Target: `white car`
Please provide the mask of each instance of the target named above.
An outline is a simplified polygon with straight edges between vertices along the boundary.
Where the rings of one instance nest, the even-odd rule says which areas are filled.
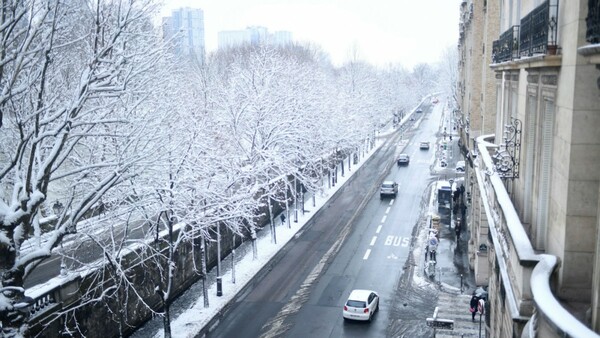
[[[456,163],[456,167],[455,170],[458,172],[465,172],[465,161],[459,161]]]
[[[380,189],[380,198],[383,198],[382,199],[387,196],[391,196],[396,197],[398,193],[398,185],[399,184],[394,181],[384,181],[381,186]]]
[[[347,300],[343,308],[343,319],[348,320],[371,321],[373,316],[378,309],[379,305],[379,296],[375,291],[367,290],[353,290]]]

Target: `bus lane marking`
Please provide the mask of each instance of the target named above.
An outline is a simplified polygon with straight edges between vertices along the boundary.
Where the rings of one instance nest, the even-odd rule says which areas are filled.
[[[408,247],[410,243],[410,237],[404,237],[398,236],[388,235],[385,240],[384,245],[389,246],[396,246],[396,247],[400,246],[404,247]]]

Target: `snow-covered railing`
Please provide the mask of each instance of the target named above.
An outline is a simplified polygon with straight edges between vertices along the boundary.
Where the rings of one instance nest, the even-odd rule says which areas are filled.
[[[600,337],[576,318],[561,305],[552,292],[550,281],[558,262],[557,256],[545,254],[536,254],[500,176],[495,171],[495,166],[489,151],[497,146],[487,141],[495,135],[484,135],[476,139],[479,155],[475,163],[475,172],[483,206],[489,223],[489,228],[504,289],[510,315],[514,322],[528,321],[523,328],[521,337],[572,337],[577,338]]]

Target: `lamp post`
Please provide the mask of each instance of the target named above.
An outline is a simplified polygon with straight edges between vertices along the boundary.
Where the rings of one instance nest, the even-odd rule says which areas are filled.
[[[67,272],[67,268],[64,259],[63,244],[62,240],[60,244],[61,248],[61,255],[60,272],[59,270],[60,276],[66,276]],[[52,206],[53,211],[56,216],[57,216],[57,221],[59,216],[62,212],[64,208],[64,207],[60,201],[55,201],[55,202]]]

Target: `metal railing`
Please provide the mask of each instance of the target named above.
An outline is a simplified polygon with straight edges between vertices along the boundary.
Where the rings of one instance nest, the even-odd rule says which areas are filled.
[[[600,0],[588,0],[588,15],[586,19],[587,28],[586,33],[586,40],[591,43],[595,44],[600,43]]]
[[[572,313],[565,309],[553,293],[553,282],[558,264],[558,257],[547,254],[536,254],[501,178],[496,171],[492,156],[498,147],[493,143],[494,135],[485,135],[477,138],[477,146],[480,156],[476,158],[475,169],[478,189],[480,190],[481,202],[485,211],[497,265],[494,270],[501,282],[501,290],[502,307],[508,310],[514,322],[527,320],[520,337],[532,338],[536,337],[555,338],[598,338],[597,334],[576,318]],[[533,313],[523,313],[522,302],[533,301]],[[490,311],[503,311],[496,308]]]
[[[518,41],[519,37],[519,25],[513,26],[503,33],[501,35],[499,39],[493,42],[493,46],[492,55],[494,63],[498,63],[512,60],[518,57],[519,45]]]
[[[558,0],[546,0],[520,20],[520,25],[513,26],[503,33],[498,40],[494,41],[492,52],[492,62],[497,63],[514,60],[523,57],[528,57],[538,54],[555,54],[557,50],[558,5]],[[590,30],[590,22],[595,21],[595,34],[596,39],[600,39],[600,26],[598,22],[600,15],[599,13],[591,20],[591,13],[588,17],[588,33]],[[600,0],[594,0],[597,9]]]
[[[558,6],[558,0],[553,1],[547,0],[533,10],[521,19],[521,29],[519,42],[520,44],[520,57],[531,56],[535,54],[554,54],[557,43]]]

